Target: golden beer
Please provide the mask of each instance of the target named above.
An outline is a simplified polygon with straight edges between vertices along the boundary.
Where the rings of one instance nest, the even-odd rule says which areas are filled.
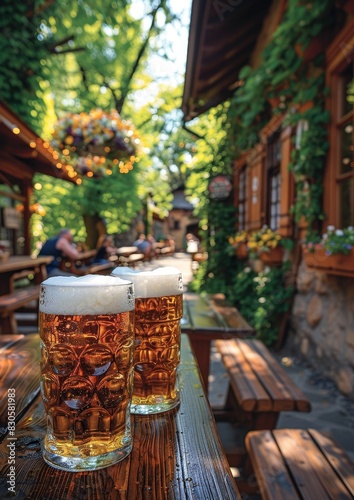
[[[133,370],[134,316],[134,300],[133,285],[129,282],[109,276],[62,277],[50,278],[42,283],[41,287],[39,320],[41,344],[41,392],[47,417],[47,432],[44,443],[43,458],[48,464],[60,469],[74,471],[94,470],[106,467],[126,457],[131,452],[132,442],[130,428],[130,409],[132,393]]]
[[[157,269],[153,271],[135,271],[128,268],[119,267],[114,270],[113,274],[133,282],[135,291],[135,337],[134,360],[134,385],[131,412],[137,414],[146,414],[163,412],[173,408],[179,404],[179,393],[177,379],[177,371],[180,360],[180,321],[183,311],[183,292],[182,275],[177,269],[169,267]]]

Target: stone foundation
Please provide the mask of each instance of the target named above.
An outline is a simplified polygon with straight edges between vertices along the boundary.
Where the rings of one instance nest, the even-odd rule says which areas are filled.
[[[354,279],[350,278],[333,276],[319,271],[310,270],[303,262],[300,266],[297,277],[297,292],[293,306],[290,323],[290,331],[287,342],[297,354],[306,359],[317,369],[334,381],[340,391],[344,394],[354,399]]]

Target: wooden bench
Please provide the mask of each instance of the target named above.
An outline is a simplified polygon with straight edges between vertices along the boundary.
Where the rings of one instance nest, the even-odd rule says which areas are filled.
[[[161,248],[159,254],[162,256],[173,256],[175,252],[175,251],[174,247],[169,246],[165,246]]]
[[[107,263],[97,264],[92,264],[85,269],[85,273],[83,274],[100,274],[105,275],[110,274],[115,265],[112,261]]]
[[[310,412],[311,404],[307,398],[286,373],[267,348],[260,340],[252,339],[232,339],[230,340],[218,340],[214,343],[220,353],[225,367],[229,376],[229,388],[224,409],[214,411],[215,418],[220,421],[228,421],[244,429],[244,435],[251,430],[275,429],[280,412],[291,411]],[[245,449],[240,442],[236,448],[227,450],[227,454],[231,464],[235,466],[242,464],[245,457]]]
[[[258,491],[263,499],[272,500],[305,499],[311,500],[316,499],[354,499],[354,464],[340,447],[339,447],[328,437],[316,430],[290,429],[275,429],[277,430],[253,431],[246,436],[246,445],[251,468],[249,472],[253,471],[257,480]]]
[[[35,285],[33,286],[29,286],[25,288],[15,290],[11,293],[0,296],[0,321],[1,333],[12,334],[17,333],[18,327],[15,315],[15,312],[25,306],[34,301],[38,304],[40,285]]]

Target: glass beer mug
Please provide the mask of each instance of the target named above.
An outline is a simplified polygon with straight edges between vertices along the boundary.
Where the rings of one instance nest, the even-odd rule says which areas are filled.
[[[176,407],[179,403],[179,391],[177,377],[177,371],[180,360],[180,321],[183,309],[183,290],[182,275],[175,267],[163,267],[150,271],[136,271],[126,267],[118,267],[113,270],[112,274],[133,282],[135,294],[135,337],[134,360],[134,385],[131,412],[135,414],[150,414],[163,412]]]
[[[41,285],[39,313],[41,348],[41,392],[47,418],[47,433],[44,441],[43,458],[50,465],[56,468],[71,471],[83,471],[104,468],[126,457],[131,451],[130,411],[133,374],[134,305],[133,283],[110,276],[89,275],[84,277],[55,277],[45,280]]]

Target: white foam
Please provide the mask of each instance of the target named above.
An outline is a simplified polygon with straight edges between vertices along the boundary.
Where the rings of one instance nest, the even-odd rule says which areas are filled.
[[[138,298],[159,297],[164,296],[178,295],[183,293],[182,273],[179,270],[171,266],[167,266],[148,271],[135,270],[128,267],[117,267],[112,271],[112,275],[132,281],[134,285],[135,297]]]
[[[92,275],[87,275],[82,277],[69,276],[67,277],[52,277],[42,282],[39,306],[40,311],[48,314],[73,315],[79,314],[81,315],[114,314],[121,312],[133,310],[135,305],[134,300],[134,288],[130,280],[124,280],[114,276]]]

